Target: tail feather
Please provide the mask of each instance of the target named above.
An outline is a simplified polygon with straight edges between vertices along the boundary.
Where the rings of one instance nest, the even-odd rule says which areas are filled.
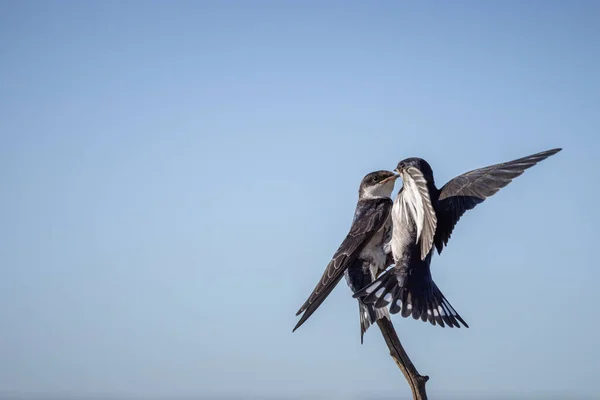
[[[428,313],[431,313],[431,307],[426,298],[422,303],[423,303],[423,307],[419,307],[421,313],[420,318],[423,322],[427,322],[428,320]]]
[[[401,313],[402,317],[406,318],[410,316],[412,313],[414,299],[413,301],[412,297],[412,293],[409,291],[405,291],[406,294],[402,301],[402,308]]]
[[[434,282],[434,287],[435,289],[439,294],[443,300],[443,303],[449,310],[450,315],[455,319],[454,321],[457,325],[455,326],[460,327],[456,321],[457,320],[461,322],[464,326],[468,328],[468,325],[453,307],[437,287]]]
[[[372,283],[354,294],[354,298],[358,298],[368,305],[372,305],[377,309],[390,305],[389,311],[392,315],[399,313],[405,318],[411,316],[416,320],[420,319],[435,325],[461,328],[461,324],[468,329],[468,325],[445,297],[434,282],[428,276],[416,274],[409,275],[406,271],[391,268]]]
[[[384,318],[391,320],[389,313],[386,307],[376,309],[372,304],[366,304],[360,299],[358,300],[359,306],[359,310],[361,333],[361,344],[363,344],[363,338],[365,333],[370,326],[378,320]]]
[[[432,303],[433,307],[432,310],[434,321],[443,328],[444,327],[445,327],[444,321],[441,316],[438,310],[440,306],[438,299],[434,298]]]

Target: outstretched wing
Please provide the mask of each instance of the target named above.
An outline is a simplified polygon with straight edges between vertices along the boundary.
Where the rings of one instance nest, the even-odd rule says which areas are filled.
[[[342,277],[344,272],[348,267],[358,256],[363,247],[368,243],[375,233],[381,229],[389,216],[392,205],[392,200],[388,198],[376,199],[378,200],[359,201],[355,213],[354,220],[349,233],[335,253],[332,259],[328,265],[322,277],[307,300],[296,314],[297,315],[304,313],[294,329],[294,331],[306,321],[332,291]]]
[[[520,175],[527,169],[561,150],[557,148],[511,161],[474,170],[463,174],[449,181],[440,191],[437,214],[437,227],[434,242],[439,254],[448,242],[455,225],[464,213],[494,194],[507,185],[515,178]]]

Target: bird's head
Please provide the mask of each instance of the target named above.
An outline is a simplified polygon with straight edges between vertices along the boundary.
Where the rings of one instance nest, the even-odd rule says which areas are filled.
[[[414,157],[405,159],[399,162],[395,170],[398,174],[399,173],[403,180],[406,180],[407,176],[407,169],[411,167],[418,169],[422,173],[428,184],[434,185],[434,181],[433,172],[431,166],[423,159]]]
[[[359,192],[359,199],[367,199],[387,197],[391,197],[395,182],[399,175],[397,175],[393,172],[385,170],[381,170],[379,171],[371,172],[364,177],[360,185]]]

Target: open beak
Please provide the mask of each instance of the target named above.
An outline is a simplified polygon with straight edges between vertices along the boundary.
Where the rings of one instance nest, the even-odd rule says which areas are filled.
[[[381,182],[381,183],[385,183],[391,180],[395,180],[401,176],[399,175],[393,175],[387,178],[382,181]]]

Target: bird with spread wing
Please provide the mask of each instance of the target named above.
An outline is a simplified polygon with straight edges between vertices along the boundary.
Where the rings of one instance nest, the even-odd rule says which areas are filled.
[[[455,226],[463,214],[496,193],[529,168],[560,151],[559,148],[542,152],[507,162],[476,169],[453,178],[440,189],[435,186],[432,168],[425,160],[418,158],[408,158],[398,163],[396,170],[401,176],[403,184],[394,202],[391,213],[393,222],[392,237],[390,245],[395,265],[372,282],[352,295],[368,305],[373,305],[377,309],[385,309],[390,304],[389,311],[393,314],[401,313],[404,318],[409,316],[429,322],[434,325],[454,327],[468,326],[444,296],[431,277],[430,263],[435,249],[440,253],[447,244]]]

